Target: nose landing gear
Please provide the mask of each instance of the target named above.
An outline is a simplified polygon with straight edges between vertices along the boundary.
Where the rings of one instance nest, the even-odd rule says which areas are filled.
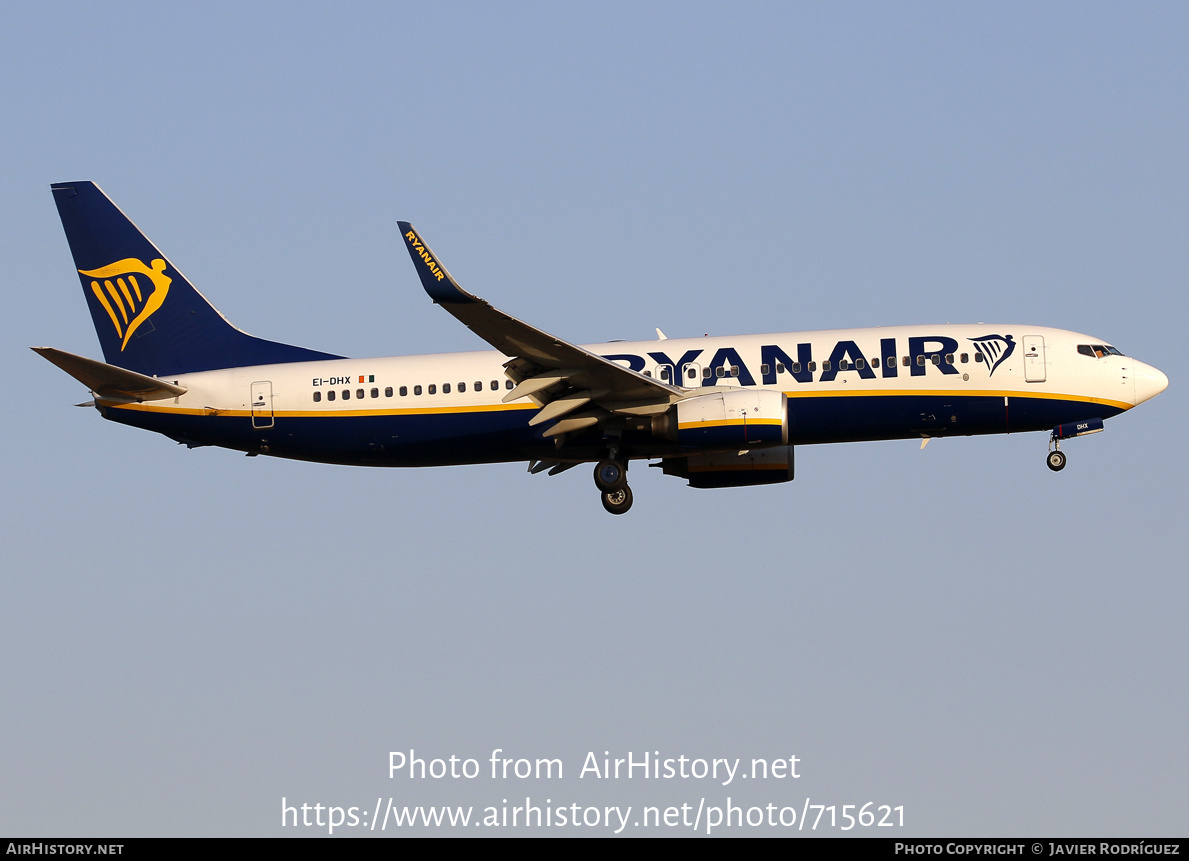
[[[631,491],[627,484],[627,464],[613,457],[596,464],[594,471],[594,481],[601,494],[603,506],[610,514],[624,514],[630,509],[633,499]]]
[[[1047,466],[1054,471],[1060,471],[1066,465],[1066,456],[1060,450],[1060,440],[1067,439],[1100,432],[1104,429],[1103,420],[1097,417],[1057,425],[1051,433],[1049,445],[1049,452],[1046,459]]]
[[[1046,460],[1046,463],[1049,469],[1055,472],[1062,470],[1065,467],[1067,459],[1065,454],[1059,450],[1060,441],[1055,430],[1050,437],[1049,450]]]

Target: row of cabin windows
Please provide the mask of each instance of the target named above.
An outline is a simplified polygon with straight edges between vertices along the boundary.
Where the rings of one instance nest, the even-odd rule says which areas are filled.
[[[970,362],[970,355],[966,353],[957,354],[946,354],[918,355],[915,362],[919,366],[924,366],[927,360],[936,366],[944,362],[952,366],[956,361],[964,364]],[[708,379],[712,377],[721,378],[728,376],[739,377],[739,366],[720,366],[714,369],[702,368],[702,379]],[[860,358],[852,362],[843,358],[838,364],[840,371],[855,369],[862,370],[868,365],[865,359]],[[776,372],[781,374],[787,371],[798,375],[802,370],[802,362],[794,362],[788,368],[782,363],[776,363]],[[667,382],[669,378],[669,368],[661,367],[658,371],[658,378]],[[767,376],[770,372],[770,365],[765,363],[760,365],[760,374]],[[695,368],[689,367],[685,375],[690,379],[696,379],[697,373]],[[821,364],[822,371],[829,371],[833,368],[830,360],[824,360]],[[807,365],[807,370],[814,373],[817,369],[817,363],[811,360]],[[880,358],[874,358],[869,362],[872,368],[880,368]],[[895,365],[896,359],[893,355],[886,358],[887,365],[891,366]],[[907,367],[911,362],[910,357],[903,356],[900,363]],[[977,364],[984,361],[982,354],[975,353],[974,360]],[[651,371],[645,371],[645,376],[651,376]]]
[[[728,376],[738,377],[740,373],[739,366],[732,366],[728,368],[725,366],[720,366],[715,369],[707,368],[702,368],[702,377],[706,379],[710,378],[714,376],[721,378]],[[663,381],[668,382],[670,378],[670,368],[662,366],[658,371],[658,378]],[[692,380],[697,378],[697,372],[695,368],[689,367],[686,372],[687,377]],[[644,375],[651,377],[653,372],[644,370]]]
[[[354,395],[355,399],[365,399],[369,394],[372,399],[380,398],[380,388],[372,388],[367,390],[360,388],[355,390]],[[439,393],[437,384],[429,384],[425,388],[425,393],[432,395]],[[441,394],[450,394],[453,390],[452,384],[444,382],[441,386]],[[384,398],[392,398],[396,393],[393,387],[389,386],[383,389]],[[353,392],[349,389],[342,389],[341,394],[341,400],[350,400]],[[327,390],[326,395],[326,401],[336,401],[337,392],[333,390]],[[423,395],[423,387],[415,384],[412,388],[412,395],[417,396]],[[482,381],[474,381],[473,390],[478,393],[484,390],[484,385]],[[467,382],[458,382],[456,392],[465,393],[468,388]],[[490,391],[497,391],[501,388],[498,380],[491,380],[489,386]],[[409,386],[400,386],[398,391],[401,398],[409,395]],[[321,402],[323,395],[321,391],[315,390],[313,394],[313,402]],[[511,380],[505,380],[504,387],[509,390],[515,387]]]
[[[716,368],[702,368],[702,379],[733,377],[739,377],[740,366],[720,366]],[[955,364],[955,354],[916,355],[916,365],[924,366],[927,358],[933,365],[939,365],[943,362],[950,365]],[[866,367],[866,359],[860,358],[853,362],[843,359],[839,361],[839,371],[852,369],[861,370]],[[799,374],[802,370],[802,363],[794,361],[788,369],[783,363],[776,363],[776,372]],[[658,379],[668,382],[671,369],[662,366],[658,371]],[[697,370],[690,366],[685,373],[689,379],[697,379]],[[970,361],[969,353],[962,353],[957,356],[957,361],[964,364]],[[443,394],[449,394],[453,391],[451,383],[443,383],[441,389]],[[352,395],[350,388],[341,391],[342,400],[350,400]],[[429,384],[426,388],[429,395],[437,394],[437,384]],[[368,393],[361,388],[355,391],[356,399],[364,399]],[[821,365],[823,371],[829,372],[832,368],[830,360],[824,360]],[[457,391],[464,394],[467,390],[467,382],[458,382]],[[765,363],[760,366],[761,375],[770,374],[770,365]],[[408,386],[400,386],[399,395],[404,398],[409,395]],[[491,380],[489,386],[491,391],[499,391],[499,381]],[[423,392],[422,385],[414,385],[413,396],[420,396]],[[806,364],[809,372],[817,371],[817,362],[811,361]],[[314,391],[313,396],[314,403],[322,401],[322,391]],[[333,402],[336,398],[336,392],[331,390],[326,392],[326,399]],[[483,390],[483,381],[474,381],[474,391],[479,392]],[[381,391],[377,388],[371,388],[370,398],[379,398]],[[390,398],[394,396],[393,387],[385,387],[384,396]],[[880,358],[873,358],[870,363],[872,368],[880,368]],[[508,391],[514,388],[514,382],[505,379],[504,386]],[[909,366],[911,361],[909,355],[901,358],[902,366]],[[974,361],[979,364],[985,360],[982,354],[975,354]],[[893,355],[886,358],[887,365],[894,365],[896,360]],[[1116,354],[1123,355],[1113,348],[1105,348]],[[645,376],[652,376],[651,371],[645,371]],[[1087,352],[1079,346],[1079,352]]]
[[[923,366],[928,362],[934,365],[944,364],[952,365],[956,362],[964,364],[969,363],[971,354],[965,353],[956,354],[951,353],[943,354],[936,353],[928,355],[922,354],[916,356],[916,365]],[[863,370],[867,365],[867,360],[860,358],[853,361],[842,359],[838,361],[838,370]],[[776,373],[783,373],[787,370],[794,374],[801,373],[802,367],[801,362],[794,362],[789,369],[782,363],[776,363]],[[831,371],[832,363],[828,360],[823,360],[821,366],[823,371]],[[880,368],[880,358],[872,358],[869,365],[874,369]],[[911,365],[911,356],[902,356],[901,365],[907,367]],[[893,355],[885,359],[886,366],[894,366],[897,360]],[[817,362],[810,361],[807,368],[810,372],[817,371]],[[985,360],[982,354],[975,354],[974,361],[979,364]],[[769,372],[769,365],[763,364],[760,372],[766,376]]]

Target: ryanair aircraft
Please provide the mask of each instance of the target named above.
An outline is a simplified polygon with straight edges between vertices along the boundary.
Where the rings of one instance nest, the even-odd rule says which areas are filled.
[[[794,478],[794,446],[832,442],[919,438],[1016,432],[1049,431],[1048,467],[1057,472],[1067,463],[1060,441],[1103,430],[1103,422],[1161,393],[1169,382],[1162,372],[1126,356],[1101,338],[1033,325],[939,325],[684,339],[628,342],[578,346],[534,328],[462,289],[409,223],[398,222],[413,263],[428,296],[495,349],[455,354],[355,359],[256,338],[231,325],[94,183],[70,182],[51,186],[106,362],[47,347],[32,348],[88,387],[103,418],[164,434],[190,447],[215,445],[259,455],[363,466],[423,466],[520,461],[553,475],[583,463],[594,463],[594,480],[607,511],[621,515],[633,505],[626,475],[630,461],[647,460],[700,489],[788,482]]]

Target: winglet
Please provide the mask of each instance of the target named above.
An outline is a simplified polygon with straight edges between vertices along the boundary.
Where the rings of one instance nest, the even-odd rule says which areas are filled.
[[[410,223],[402,221],[397,222],[424,288],[435,303],[467,303],[483,301],[462,289],[425,243]]]

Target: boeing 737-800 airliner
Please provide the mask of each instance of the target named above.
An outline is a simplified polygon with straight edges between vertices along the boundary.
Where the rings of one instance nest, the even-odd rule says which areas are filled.
[[[521,461],[552,475],[583,463],[595,463],[594,478],[607,511],[621,515],[633,504],[626,474],[630,461],[647,459],[699,489],[792,481],[795,445],[1048,430],[1048,467],[1059,471],[1066,463],[1060,440],[1103,430],[1103,421],[1154,397],[1168,385],[1164,373],[1124,355],[1103,339],[1051,328],[1014,325],[940,325],[672,339],[578,346],[536,329],[462,289],[409,223],[399,222],[400,231],[427,294],[495,349],[451,354],[354,359],[256,338],[230,325],[93,182],[71,182],[51,186],[106,363],[47,347],[33,349],[87,386],[102,417],[161,433],[190,447],[215,445],[247,452],[320,462],[372,466],[421,466]]]

